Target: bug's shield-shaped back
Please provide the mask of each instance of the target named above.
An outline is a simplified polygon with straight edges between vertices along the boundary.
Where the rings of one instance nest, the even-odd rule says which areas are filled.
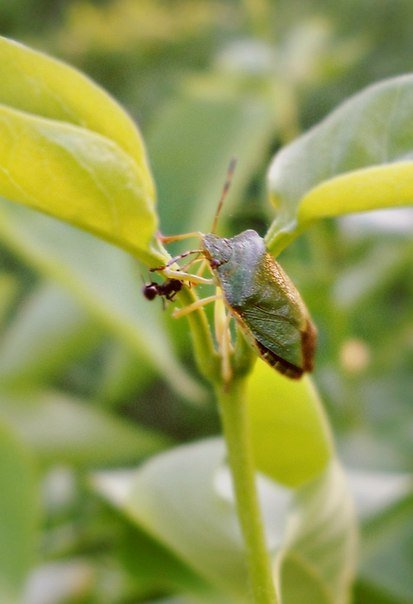
[[[263,359],[279,371],[292,378],[299,378],[305,371],[312,371],[316,337],[316,331],[312,323],[307,310],[296,288],[280,266],[266,250],[264,241],[254,230],[248,230],[232,238],[220,238],[215,235],[206,235],[203,242],[206,256],[219,285],[222,289],[227,306]]]

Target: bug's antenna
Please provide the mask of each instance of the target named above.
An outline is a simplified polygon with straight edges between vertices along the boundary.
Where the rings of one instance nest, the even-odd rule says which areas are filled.
[[[211,230],[211,233],[215,233],[217,226],[218,220],[221,213],[224,201],[228,193],[229,187],[230,187],[237,162],[237,158],[232,158],[229,164],[227,171],[226,178],[223,189],[221,195],[214,218]]]

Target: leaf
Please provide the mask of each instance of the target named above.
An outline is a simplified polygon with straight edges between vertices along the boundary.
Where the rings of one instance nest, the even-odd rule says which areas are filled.
[[[23,590],[26,577],[34,560],[39,514],[34,466],[30,457],[24,448],[9,429],[1,421],[0,426],[0,487],[1,491],[0,508],[0,600],[6,604],[19,604],[22,600]]]
[[[293,381],[279,374],[259,359],[248,381],[247,392],[248,410],[256,465],[259,470],[284,485],[296,487],[318,475],[324,470],[333,454],[332,438],[315,389],[310,379],[305,377],[299,381]]]
[[[5,424],[11,426],[21,439],[38,457],[44,464],[68,463],[83,466],[99,466],[127,462],[148,456],[164,448],[169,442],[167,438],[155,432],[137,425],[132,425],[82,401],[55,392],[31,391],[15,393],[0,390],[0,416]]]
[[[34,208],[89,231],[127,250],[148,264],[158,264],[165,258],[158,246],[154,236],[157,229],[157,221],[153,206],[152,191],[148,184],[145,169],[140,166],[113,141],[84,128],[53,120],[35,117],[0,105],[0,195],[12,201]]]
[[[111,408],[119,406],[123,406],[126,400],[131,400],[136,397],[138,392],[142,392],[146,387],[150,388],[154,380],[157,378],[154,365],[147,362],[143,354],[138,358],[136,354],[131,348],[121,341],[113,341],[110,346],[106,348],[99,379],[97,397],[102,404],[107,408]]]
[[[335,604],[335,601],[331,599],[330,595],[321,582],[314,575],[312,568],[308,568],[300,559],[297,560],[292,554],[284,556],[281,577],[281,593],[284,593],[280,604],[301,604],[305,602],[321,604]]]
[[[278,561],[282,586],[284,582],[285,599],[283,593],[282,604],[290,604],[290,593],[293,594],[291,604],[301,602],[297,598],[300,594],[307,599],[306,594],[313,593],[314,603],[345,604],[349,602],[351,585],[355,570],[357,538],[354,507],[343,472],[337,461],[333,460],[324,472],[309,483],[299,488],[295,493],[293,504],[289,512],[284,549]],[[308,593],[306,583],[299,585],[305,576],[312,586]]]
[[[226,170],[232,157],[237,157],[237,167],[225,205],[225,211],[229,211],[234,200],[239,200],[265,155],[276,128],[275,119],[274,98],[267,86],[255,87],[247,81],[234,92],[228,92],[228,74],[216,76],[212,73],[211,80],[212,91],[198,91],[192,78],[186,81],[180,96],[165,105],[157,117],[153,128],[148,137],[148,144],[159,197],[159,206],[162,228],[165,232],[172,233],[199,230],[209,230],[224,183]]]
[[[411,489],[411,474],[410,476],[410,492],[365,522],[362,528],[362,543],[359,578],[360,583],[368,593],[378,594],[383,596],[384,603],[388,601],[406,604],[411,601],[413,586],[413,577],[411,571],[413,560],[413,551],[412,547],[413,531],[411,519],[413,511],[413,497]],[[377,601],[381,601],[377,596]]]
[[[97,490],[116,507],[125,513],[140,527],[157,539],[222,594],[223,602],[248,602],[248,587],[246,583],[244,550],[233,499],[228,471],[222,466],[225,455],[224,444],[219,438],[180,447],[155,457],[134,472],[103,472],[95,475],[94,482]],[[258,482],[268,544],[274,557],[277,580],[283,587],[282,604],[297,604],[297,579],[307,578],[306,604],[340,604],[346,602],[354,564],[354,521],[353,510],[346,485],[338,465],[333,463],[315,480],[297,490],[288,490],[261,477]],[[327,596],[324,602],[318,598],[321,592]]]
[[[139,357],[145,357],[178,393],[192,400],[199,400],[203,393],[200,387],[184,370],[178,362],[161,322],[161,309],[159,305],[149,303],[140,293],[141,279],[139,272],[127,254],[87,234],[27,209],[0,200],[0,235],[5,243],[33,266],[55,280],[74,294],[81,304],[115,336]]]
[[[151,179],[146,162],[144,146],[140,134],[132,120],[113,98],[84,74],[64,63],[7,38],[0,37],[0,103],[36,115],[77,125],[100,134],[116,143],[135,160],[145,174],[148,190],[153,198]]]
[[[236,601],[240,603],[245,601],[246,587],[242,540],[234,510],[233,503],[220,500],[214,488],[215,477],[224,457],[224,448],[221,440],[215,439],[191,445],[182,446],[153,459],[135,472],[124,473],[104,472],[96,475],[94,482],[98,491],[130,517],[134,522],[163,544],[208,582],[218,587],[229,598],[226,602]]]
[[[350,486],[357,510],[358,517],[367,523],[374,517],[386,514],[386,510],[394,506],[397,506],[398,502],[408,497],[411,491],[411,473],[376,471],[365,470],[358,468],[353,468],[348,471],[348,477]],[[380,539],[378,531],[378,541]]]
[[[98,340],[101,332],[86,310],[62,289],[53,283],[45,283],[34,291],[32,295],[27,297],[8,324],[0,341],[0,378],[2,385],[40,382],[56,376],[61,370],[66,369],[69,362],[77,356],[84,355]]]
[[[272,162],[268,176],[271,198],[277,209],[278,215],[267,236],[268,247],[273,251],[279,251],[311,222],[320,218],[396,206],[411,205],[413,201],[413,190],[411,178],[413,163],[412,138],[413,92],[413,75],[392,78],[368,87],[344,103],[318,125],[279,152]]]
[[[143,600],[145,596],[155,593],[175,593],[189,590],[200,595],[205,601],[216,602],[219,595],[181,560],[159,542],[137,527],[128,522],[126,526],[125,534],[121,535],[119,556],[129,575],[130,580],[133,584],[135,596],[137,591]]]
[[[5,319],[17,293],[18,285],[17,279],[10,273],[2,272],[0,275],[0,328],[2,328]]]

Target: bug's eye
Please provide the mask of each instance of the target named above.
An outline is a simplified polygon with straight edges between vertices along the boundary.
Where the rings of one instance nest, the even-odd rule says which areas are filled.
[[[219,267],[222,263],[217,259],[214,258],[210,260],[210,264],[211,268],[215,268]]]

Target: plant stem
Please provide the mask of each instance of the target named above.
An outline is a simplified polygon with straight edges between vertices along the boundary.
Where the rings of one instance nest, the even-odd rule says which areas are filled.
[[[231,472],[239,520],[245,543],[248,569],[252,596],[255,604],[277,604],[277,598],[271,571],[270,562],[265,541],[264,529],[258,499],[255,481],[255,470],[250,439],[245,396],[245,380],[238,378],[229,384],[216,386],[216,390],[227,448],[228,461]]]
[[[195,355],[198,367],[200,371],[210,382],[214,382],[220,369],[220,360],[215,350],[210,328],[203,308],[200,308],[195,311],[187,315],[186,319],[188,320],[191,332]],[[179,293],[179,300],[185,306],[191,304],[198,299],[193,290],[186,287]]]

